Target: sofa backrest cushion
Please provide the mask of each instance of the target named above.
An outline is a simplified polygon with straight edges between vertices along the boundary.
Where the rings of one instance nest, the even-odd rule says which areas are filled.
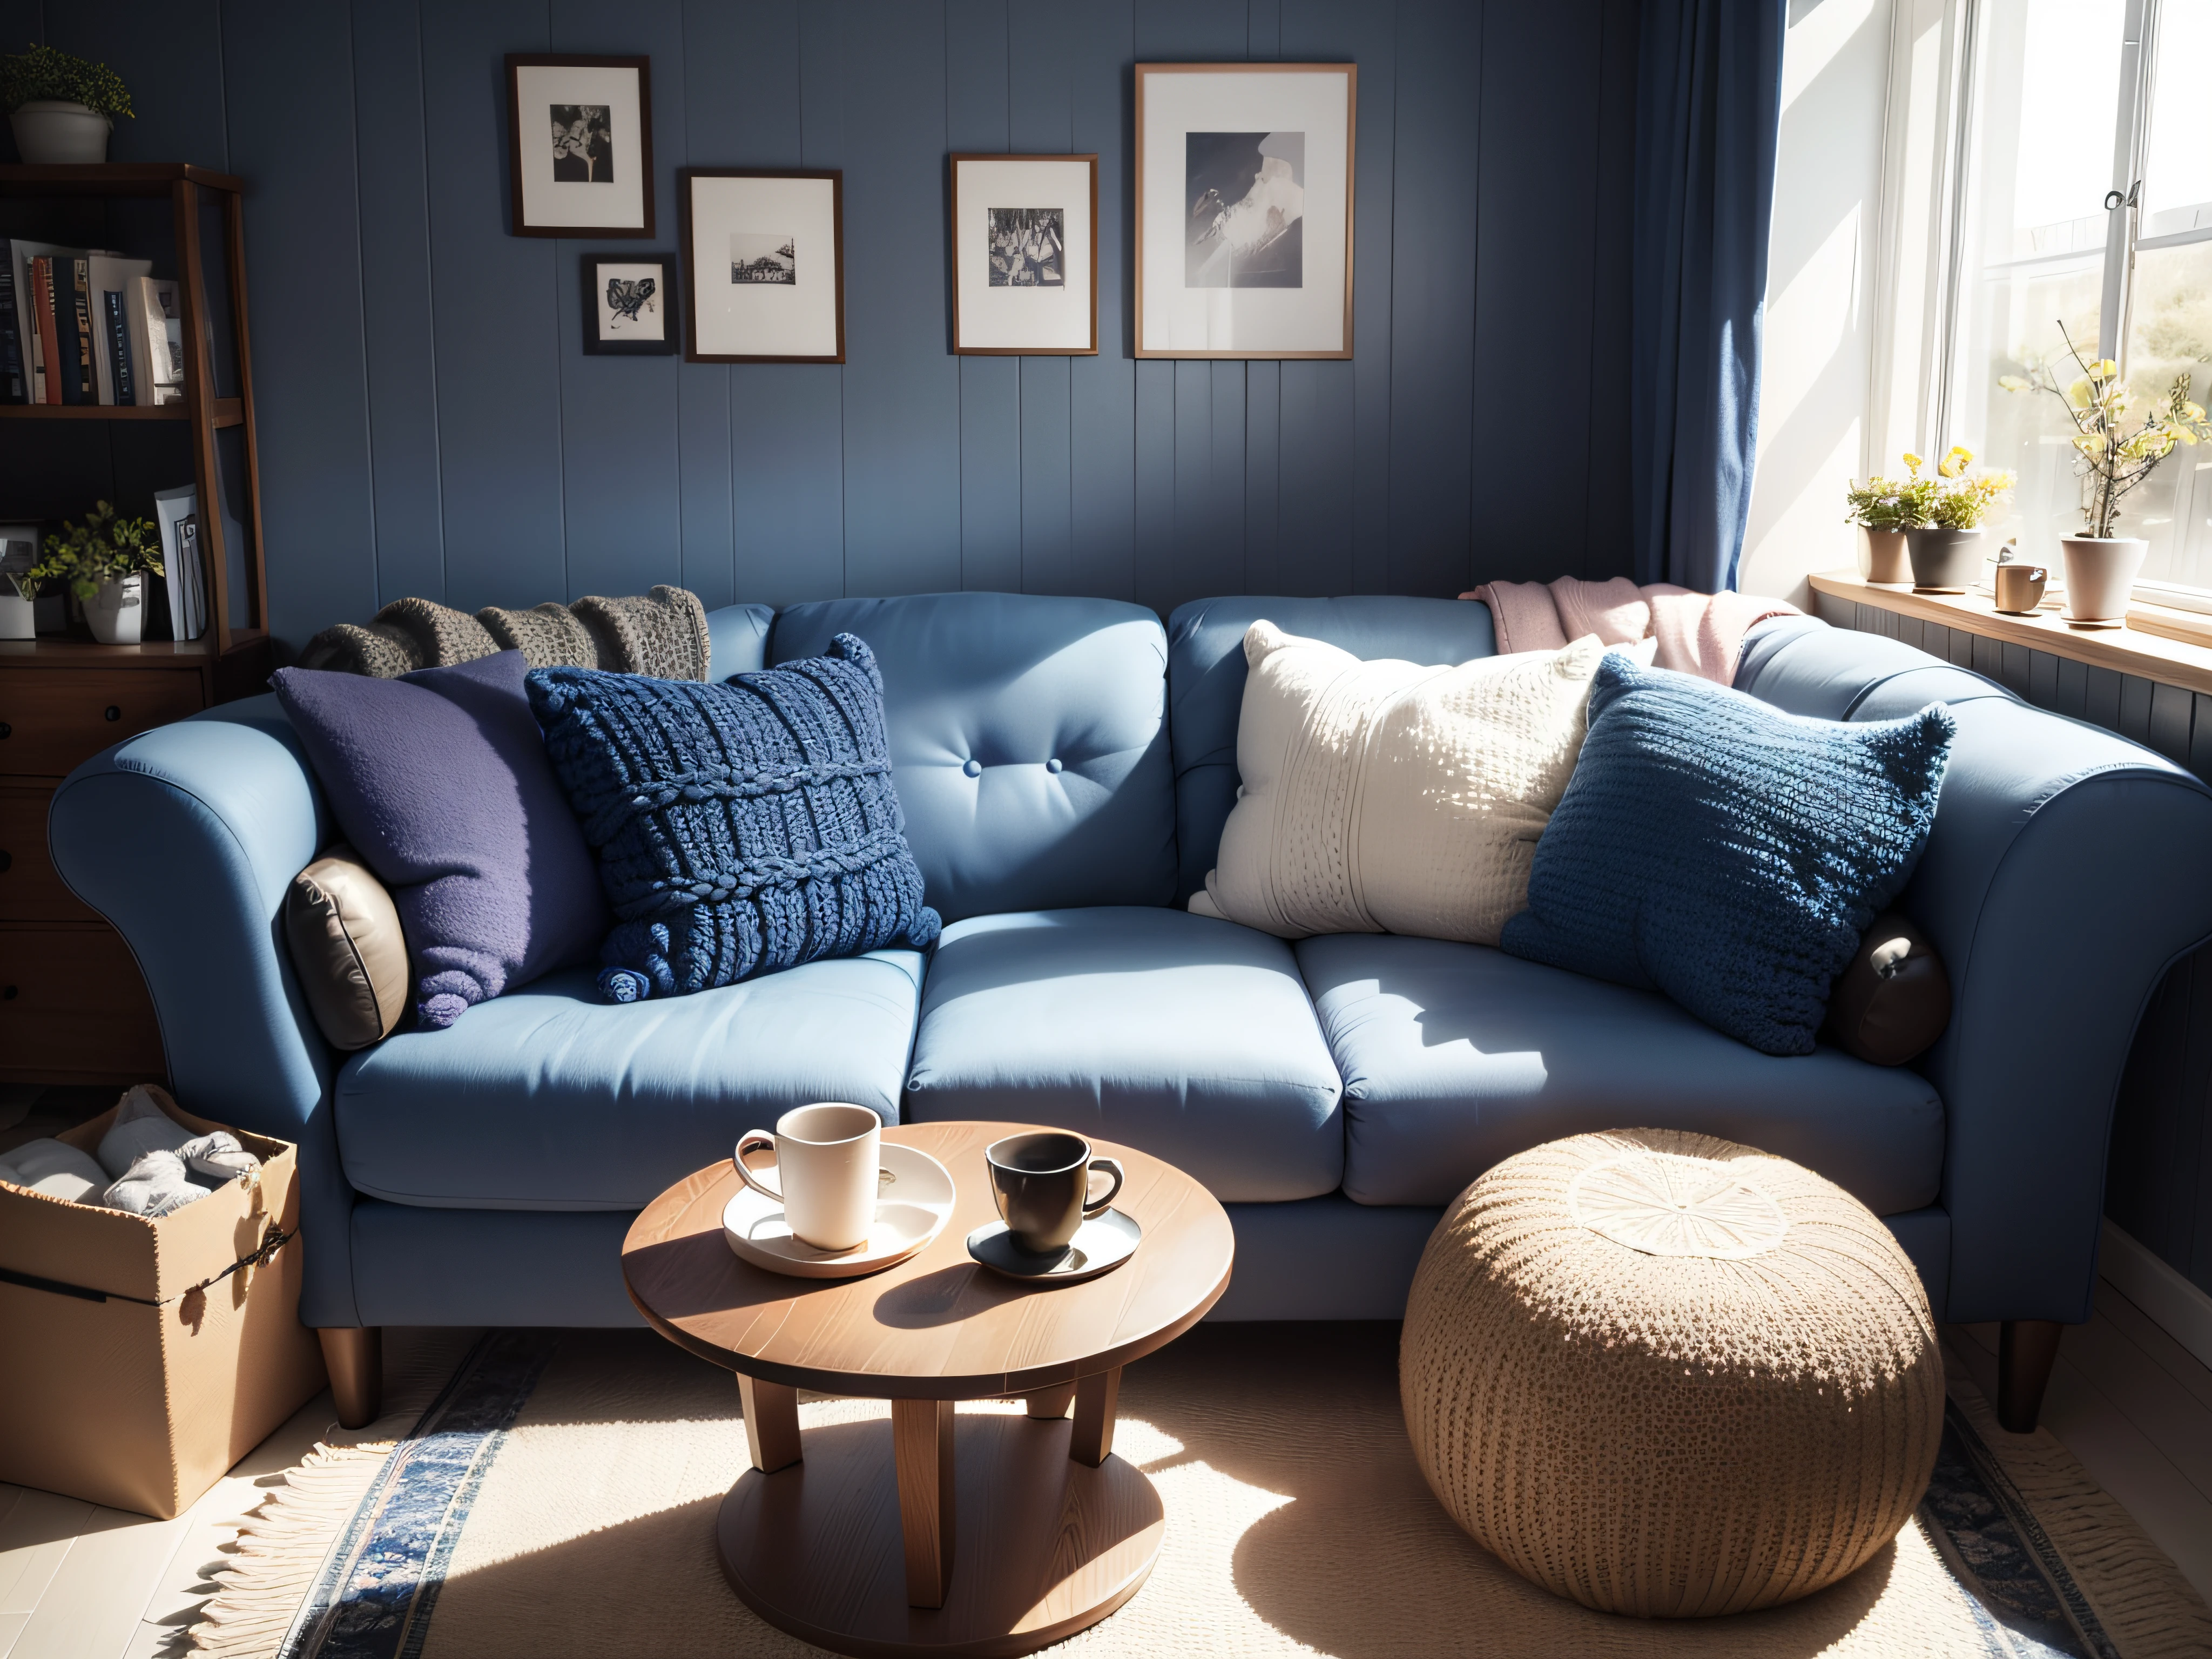
[[[765,666],[765,646],[775,615],[772,607],[763,605],[732,605],[707,611],[705,618],[710,647],[709,678],[721,682],[738,673],[757,671]]]
[[[1739,659],[1735,687],[1788,713],[1831,720],[1899,719],[1937,701],[1950,705],[1989,697],[2017,701],[2009,690],[1981,675],[1948,664],[1900,641],[1873,634],[1838,629],[1811,617],[1786,617],[1753,629]]]
[[[1180,860],[1173,898],[1180,905],[1203,886],[1237,792],[1236,748],[1246,673],[1243,638],[1253,621],[1266,618],[1286,633],[1325,641],[1365,660],[1395,659],[1427,665],[1453,665],[1496,653],[1494,629],[1489,608],[1479,602],[1382,596],[1317,599],[1238,596],[1193,600],[1175,611],[1168,623],[1169,683]]]
[[[976,915],[1080,906],[1169,903],[1175,886],[1175,792],[1166,732],[1166,640],[1156,615],[1142,607],[1112,600],[978,592],[814,602],[780,611],[769,642],[769,665],[821,653],[837,633],[851,632],[872,647],[882,676],[890,748],[909,845],[924,876],[926,897],[948,923]]]

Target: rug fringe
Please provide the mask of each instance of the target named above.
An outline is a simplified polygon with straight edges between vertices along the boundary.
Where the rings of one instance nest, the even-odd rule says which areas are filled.
[[[433,1401],[468,1350],[470,1333],[454,1332],[447,1340],[427,1343],[387,1376],[386,1413],[361,1432],[366,1438],[338,1443],[319,1441],[299,1464],[284,1472],[263,1500],[238,1518],[227,1565],[209,1576],[218,1588],[201,1607],[189,1632],[190,1650],[226,1659],[275,1659],[334,1545],[393,1449]]]
[[[2044,1428],[2024,1437],[2003,1431],[1978,1389],[1954,1371],[1949,1388],[1953,1399],[2033,1511],[2109,1633],[2128,1659],[2186,1659],[2212,1652],[2212,1613],[2188,1581],[2115,1498],[2091,1481],[2075,1458]]]

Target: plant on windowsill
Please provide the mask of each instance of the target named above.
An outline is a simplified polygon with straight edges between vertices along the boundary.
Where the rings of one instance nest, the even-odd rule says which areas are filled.
[[[1909,559],[1917,590],[1964,593],[1979,575],[1983,559],[1984,521],[1993,505],[2014,487],[2015,475],[2006,470],[1969,477],[1966,470],[1973,459],[1972,452],[1954,444],[1939,464],[1934,477],[1920,477],[1921,458],[1906,455],[1920,521],[1906,532]]]
[[[1918,502],[1911,487],[1912,481],[1875,476],[1862,483],[1854,482],[1847,491],[1847,522],[1862,529],[1868,550],[1867,580],[1881,584],[1909,585],[1911,580],[1906,553],[1906,532],[1917,523]]]
[[[2075,471],[2081,482],[2086,535],[2061,538],[2067,592],[2066,620],[2081,627],[2124,627],[2134,582],[2148,552],[2147,539],[2112,534],[2122,501],[2179,446],[2192,447],[2212,436],[2204,408],[2189,400],[2191,376],[2180,375],[2160,398],[2148,400],[2131,428],[2127,419],[2131,394],[2113,359],[2084,360],[2061,323],[2060,332],[2080,376],[2063,388],[2047,362],[2030,361],[2027,375],[2002,375],[1997,384],[2010,392],[2048,392],[2059,400],[2075,429]]]
[[[62,532],[46,537],[44,558],[28,572],[24,583],[64,587],[82,603],[95,640],[108,644],[136,644],[141,641],[144,611],[144,574],[165,574],[151,521],[143,518],[118,520],[111,503],[100,501],[81,526],[64,522]]]
[[[5,104],[21,160],[32,164],[80,164],[104,162],[114,116],[136,117],[129,93],[120,78],[106,66],[33,42],[23,53],[0,56],[0,103]]]

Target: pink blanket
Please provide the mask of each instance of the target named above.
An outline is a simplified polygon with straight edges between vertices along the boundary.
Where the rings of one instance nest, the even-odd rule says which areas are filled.
[[[1640,586],[1625,577],[1598,582],[1564,576],[1549,583],[1493,581],[1458,597],[1486,602],[1493,615],[1499,653],[1557,649],[1589,633],[1610,645],[1656,637],[1657,666],[1694,674],[1722,684],[1732,684],[1743,639],[1752,626],[1773,617],[1800,613],[1785,601],[1728,592],[1707,595],[1666,583]]]

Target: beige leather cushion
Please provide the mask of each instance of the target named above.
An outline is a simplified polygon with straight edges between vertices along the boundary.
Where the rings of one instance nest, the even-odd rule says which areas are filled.
[[[410,979],[407,947],[396,909],[387,890],[348,845],[335,845],[297,874],[288,894],[284,915],[286,936],[295,966],[314,1018],[328,1041],[339,1050],[356,1050],[374,1043],[392,1030],[406,1009]]]
[[[1952,1011],[1952,991],[1942,962],[1922,933],[1899,914],[1889,911],[1877,917],[1863,936],[1852,961],[1831,989],[1825,1034],[1854,1056],[1883,1066],[1903,1065],[1930,1048],[1947,1027]]]
[[[1606,648],[1593,635],[1559,650],[1495,656],[1445,667],[1358,659],[1331,644],[1285,634],[1264,619],[1249,627],[1243,644],[1249,668],[1237,740],[1240,794],[1221,835],[1217,866],[1188,908],[1289,939],[1319,933],[1382,931],[1495,945],[1504,921],[1525,907],[1533,850],[1573,770],[1585,732],[1589,687]]]

